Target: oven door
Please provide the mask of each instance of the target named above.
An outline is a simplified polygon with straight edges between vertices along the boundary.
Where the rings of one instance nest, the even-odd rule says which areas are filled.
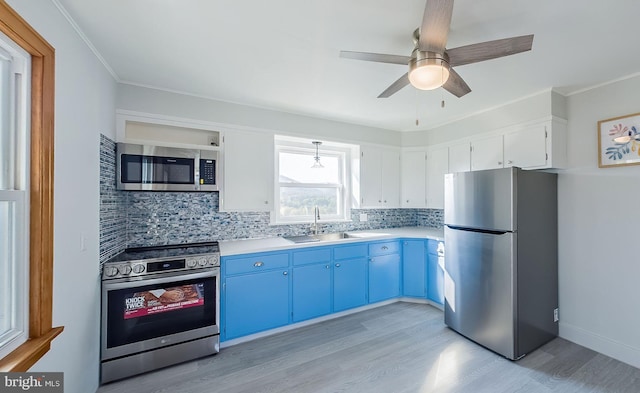
[[[102,350],[101,359],[105,360],[219,334],[219,267],[208,270],[192,273],[177,272],[160,274],[155,278],[119,279],[102,282]]]

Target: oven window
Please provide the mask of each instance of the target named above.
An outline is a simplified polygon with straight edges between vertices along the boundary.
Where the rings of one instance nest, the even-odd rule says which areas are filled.
[[[198,279],[178,281],[109,291],[107,299],[107,349],[132,343],[208,326],[214,326],[216,315],[216,276]]]

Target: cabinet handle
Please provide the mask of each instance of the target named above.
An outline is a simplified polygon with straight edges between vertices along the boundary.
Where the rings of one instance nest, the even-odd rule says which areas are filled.
[[[331,267],[328,265],[326,265],[325,268],[328,269]]]
[[[261,261],[256,262],[254,263],[254,267],[261,267],[265,264]]]
[[[340,263],[336,263],[335,266],[336,267],[340,267],[341,266]]]
[[[268,204],[270,202],[268,201],[264,201],[264,204]]]
[[[498,165],[502,165],[503,164],[500,160],[498,163]]]
[[[409,200],[407,198],[406,203],[409,203]]]
[[[289,272],[285,271],[283,273],[284,276],[288,275],[288,273]]]
[[[383,201],[379,200],[378,199],[378,203],[381,203]]]
[[[508,164],[512,164],[514,162],[512,160],[508,160],[507,162]]]
[[[382,248],[382,250],[386,250],[389,248],[386,246],[382,246],[381,250]]]

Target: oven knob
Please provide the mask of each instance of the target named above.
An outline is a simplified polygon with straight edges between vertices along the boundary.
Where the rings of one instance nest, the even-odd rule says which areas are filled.
[[[198,259],[198,264],[201,266],[206,266],[207,262],[207,261],[206,257],[202,257]]]
[[[104,268],[104,275],[108,277],[113,277],[117,275],[118,273],[119,272],[117,267],[113,266],[109,266]]]
[[[195,259],[192,258],[187,260],[187,267],[192,268],[197,266],[197,264],[198,264],[196,259]]]
[[[120,269],[121,274],[125,275],[129,275],[131,273],[132,269],[130,265],[121,265],[119,271]]]
[[[219,258],[216,256],[211,256],[209,259],[209,264],[215,266],[215,265],[219,265]]]
[[[145,266],[141,264],[136,264],[135,266],[134,264],[133,271],[134,273],[139,274],[145,271]]]

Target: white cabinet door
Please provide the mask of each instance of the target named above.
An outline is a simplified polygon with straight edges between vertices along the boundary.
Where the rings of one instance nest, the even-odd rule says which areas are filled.
[[[448,148],[443,148],[431,150],[427,152],[426,185],[427,207],[431,208],[444,209],[444,175],[449,172],[448,163]]]
[[[377,208],[382,206],[382,149],[373,147],[361,146],[360,179],[361,208]]]
[[[471,142],[472,149],[471,150],[471,170],[475,171],[479,170],[501,168],[503,167],[503,135],[475,140]]]
[[[401,156],[401,206],[408,208],[422,208],[426,206],[426,151],[404,151]]]
[[[383,150],[382,155],[382,207],[387,208],[400,208],[400,153],[396,150]]]
[[[465,172],[471,170],[471,146],[469,142],[458,144],[449,147],[449,172]]]
[[[224,159],[224,177],[221,189],[221,210],[228,211],[269,211],[273,208],[274,178],[274,143],[273,134],[236,130],[225,132],[223,149]]]
[[[375,147],[361,146],[360,179],[361,208],[396,208],[400,206],[400,154],[398,150]]]
[[[516,132],[510,133],[504,135],[504,149],[505,167],[516,166],[522,168],[546,167],[547,163],[547,134],[545,125],[538,125],[529,127]]]

